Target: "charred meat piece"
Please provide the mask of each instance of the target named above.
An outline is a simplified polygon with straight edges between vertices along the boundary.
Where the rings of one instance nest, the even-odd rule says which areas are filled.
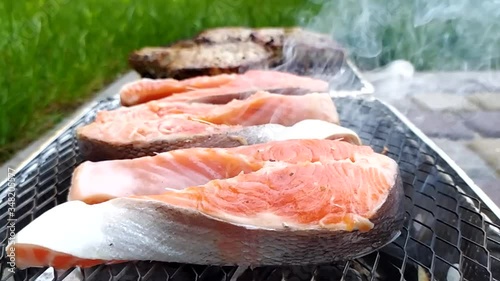
[[[145,48],[135,52],[129,57],[129,61],[132,66],[142,77],[155,79],[162,78],[173,78],[179,80],[200,76],[210,76],[227,73],[241,73],[253,68],[265,68],[272,59],[272,54],[265,47],[253,42],[228,42],[217,44],[200,44],[193,42],[182,42],[182,44],[175,45],[168,47]]]
[[[317,72],[317,70],[333,72],[337,72],[345,59],[344,52],[335,41],[326,35],[295,27],[285,28],[275,27],[257,28],[235,27],[221,27],[204,30],[191,39],[180,41],[164,47],[146,47],[131,53],[129,57],[129,65],[144,78],[164,78],[185,79],[205,75],[215,75],[223,73],[242,73],[250,69],[264,69],[275,68],[297,74],[308,74]]]

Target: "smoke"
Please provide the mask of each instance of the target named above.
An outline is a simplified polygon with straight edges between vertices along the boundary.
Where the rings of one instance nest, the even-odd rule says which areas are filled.
[[[500,28],[500,0],[419,0],[411,1],[389,0],[362,0],[358,1],[342,0],[309,0],[307,8],[298,14],[298,25],[308,30],[327,34],[345,50],[349,58],[363,73],[373,85],[380,98],[390,102],[403,99],[416,90],[412,85],[415,72],[426,71],[478,71],[496,69],[500,66],[500,32],[495,31]],[[312,76],[319,78],[327,77],[334,90],[344,89],[356,80],[345,64],[336,75],[326,73],[325,69],[332,59],[318,59],[325,64],[316,66]],[[455,92],[481,91],[489,87],[479,83],[472,89],[462,81],[451,81]],[[301,60],[293,43],[285,45],[284,55],[286,61]],[[289,64],[285,64],[277,70],[292,70]],[[485,80],[489,85],[495,85],[492,76]],[[432,92],[441,92],[438,86]],[[429,85],[424,84],[428,91]],[[359,89],[359,84],[354,89]]]
[[[319,13],[309,21],[302,20],[301,25],[309,29],[316,31],[330,34],[355,54],[364,57],[375,57],[379,56],[382,50],[382,43],[378,34],[379,27],[387,24],[388,20],[384,11],[384,7],[375,1],[367,0],[358,1],[356,5],[351,1],[339,0],[341,1],[331,1],[324,3]],[[346,14],[342,11],[350,11]]]
[[[500,15],[500,0],[419,0],[411,1],[389,0],[362,0],[358,1],[342,0],[328,1],[310,0],[311,7],[319,7],[319,13],[312,8],[299,15],[299,25],[314,31],[327,33],[347,49],[357,65],[366,70],[378,68],[394,60],[401,59],[410,61],[417,70],[482,70],[495,68],[499,65],[500,45],[500,32],[496,32],[500,26],[498,19]]]
[[[466,1],[462,0],[453,1],[447,0],[442,1],[430,0],[415,0],[415,9],[416,13],[414,19],[414,27],[422,26],[427,24],[434,20],[441,21],[460,18],[461,13],[465,12],[466,5]]]

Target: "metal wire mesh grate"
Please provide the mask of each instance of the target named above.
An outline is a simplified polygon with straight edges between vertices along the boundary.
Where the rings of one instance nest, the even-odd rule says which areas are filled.
[[[421,139],[416,135],[390,110],[377,100],[346,98],[336,98],[336,102],[343,125],[356,131],[365,143],[373,147],[376,151],[385,153],[399,163],[406,196],[406,221],[400,237],[390,245],[365,257],[356,260],[331,264],[299,267],[262,267],[245,270],[239,280],[395,280],[419,281],[424,280],[500,280],[500,219],[477,197],[473,191],[446,162]],[[118,101],[110,99],[99,103],[70,129],[62,134],[30,163],[16,174],[16,208],[15,213],[16,232],[47,210],[65,201],[73,170],[82,160],[73,134],[75,128],[92,121],[96,111],[118,107]],[[2,198],[0,215],[2,246],[1,257],[2,280],[34,280],[43,274],[48,274],[55,280],[62,280],[69,275],[80,280],[182,280],[189,281],[216,280],[228,280],[234,275],[236,268],[151,262],[134,262],[109,266],[100,266],[80,271],[54,272],[49,269],[33,269],[18,271],[14,274],[8,272],[9,267],[4,248],[10,235],[6,226],[8,222],[7,185],[1,186]]]

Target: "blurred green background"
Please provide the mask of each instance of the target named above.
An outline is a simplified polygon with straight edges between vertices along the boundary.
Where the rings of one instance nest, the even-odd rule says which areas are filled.
[[[302,25],[318,31],[329,32],[340,42],[345,45],[360,68],[371,69],[381,66],[395,59],[406,59],[413,63],[417,70],[480,70],[497,68],[500,44],[496,21],[500,8],[498,3],[488,0],[476,2],[462,0],[450,1],[417,0],[413,1],[379,0],[350,1],[346,0],[321,1],[315,0],[198,0],[194,1],[182,0],[106,0],[71,1],[67,0],[3,0],[0,4],[0,65],[0,163],[6,161],[17,151],[36,139],[87,100],[98,90],[128,70],[127,57],[130,52],[144,46],[164,45],[175,40],[188,37],[207,27],[235,25],[254,26],[279,26]]]

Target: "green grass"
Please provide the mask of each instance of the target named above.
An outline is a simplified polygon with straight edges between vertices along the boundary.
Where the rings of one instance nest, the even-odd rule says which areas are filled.
[[[211,0],[199,0],[195,1],[179,0],[162,1],[102,0],[73,1],[65,0],[27,1],[7,0],[0,3],[0,66],[0,116],[0,162],[7,160],[14,153],[37,138],[90,97],[96,91],[128,69],[127,56],[133,50],[148,45],[162,45],[194,34],[204,28],[225,25],[249,25],[253,26],[274,25],[290,25],[294,23],[294,12],[290,9],[299,8],[306,1],[288,0],[274,0],[271,8],[268,1],[220,1],[210,6]]]
[[[337,0],[331,1],[324,7],[320,21],[309,21],[319,12],[322,5],[305,0],[141,0],[91,0],[81,1],[59,0],[5,0],[0,2],[0,115],[0,163],[8,159],[17,151],[36,139],[87,100],[98,90],[124,72],[128,70],[127,57],[132,50],[147,46],[162,45],[179,39],[188,37],[205,28],[218,26],[237,25],[257,26],[290,25],[309,23],[316,29],[334,33],[336,38],[351,50],[355,60],[362,68],[374,68],[395,59],[408,59],[419,69],[478,69],[496,67],[500,52],[499,35],[484,30],[497,30],[495,7],[483,7],[484,11],[474,6],[467,9],[468,17],[437,17],[426,25],[414,26],[413,17],[422,15],[422,8],[410,6],[407,1],[387,0],[367,0],[363,1]]]

